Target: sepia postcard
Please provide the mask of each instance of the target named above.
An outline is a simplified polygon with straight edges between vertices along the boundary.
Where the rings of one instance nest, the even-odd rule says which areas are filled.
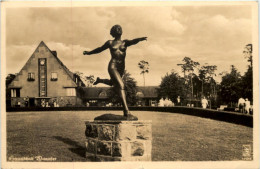
[[[259,158],[259,87],[258,1],[145,1],[34,1],[2,1],[1,7],[1,169],[22,168],[84,168],[88,169],[115,168],[140,169],[177,168],[199,168],[216,169],[223,168],[246,169],[256,169],[260,167]]]

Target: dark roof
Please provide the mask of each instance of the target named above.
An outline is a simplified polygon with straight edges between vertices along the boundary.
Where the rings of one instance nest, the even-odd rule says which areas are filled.
[[[107,98],[107,96],[102,96],[104,95],[100,96],[101,91],[102,92],[106,92],[107,94],[107,91],[111,88],[109,87],[87,87],[83,88],[84,92],[84,98],[91,99],[100,99],[104,98],[103,99]]]
[[[141,92],[143,93],[143,97],[146,98],[153,98],[158,97],[158,93],[157,90],[158,86],[147,86],[143,87],[145,86],[141,86],[137,88],[137,92]]]
[[[107,93],[107,91],[111,88],[109,87],[85,87],[84,90],[84,98],[89,99],[105,99],[109,96],[105,95],[102,95],[101,92],[105,92],[103,94]],[[142,92],[142,94],[141,98],[154,98],[158,97],[157,90],[158,86],[148,86],[144,87],[137,87],[137,92]]]

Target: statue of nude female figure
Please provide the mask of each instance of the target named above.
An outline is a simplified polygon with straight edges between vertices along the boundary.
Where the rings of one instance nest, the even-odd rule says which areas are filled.
[[[125,68],[125,64],[126,50],[128,46],[134,45],[141,41],[147,40],[147,37],[138,38],[131,40],[121,40],[122,30],[121,26],[119,25],[114,25],[111,29],[110,33],[113,38],[114,36],[114,40],[109,40],[102,46],[95,49],[91,51],[85,51],[84,50],[83,55],[87,55],[96,54],[101,52],[109,48],[110,50],[111,55],[111,59],[108,66],[108,71],[111,79],[101,79],[98,77],[94,83],[94,85],[101,83],[111,86],[115,86],[118,90],[119,96],[121,97],[124,110],[124,116],[129,120],[133,120],[134,116],[130,114],[130,112],[128,108],[126,100],[125,87],[122,78]]]

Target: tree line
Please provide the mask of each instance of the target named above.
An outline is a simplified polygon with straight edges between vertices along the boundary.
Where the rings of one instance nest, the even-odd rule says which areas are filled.
[[[252,51],[252,44],[247,44],[243,52],[248,62],[248,66],[247,70],[243,76],[234,65],[230,65],[230,71],[223,72],[218,75],[222,76],[220,84],[215,81],[216,75],[217,65],[207,65],[209,64],[202,65],[198,62],[193,60],[189,57],[184,57],[183,62],[176,65],[181,66],[183,74],[182,78],[176,71],[172,70],[171,73],[167,73],[162,79],[161,83],[159,86],[158,91],[159,97],[167,97],[176,103],[178,95],[183,100],[184,104],[200,102],[201,98],[206,97],[210,102],[210,106],[215,107],[222,105],[228,105],[232,107],[236,106],[237,102],[240,97],[247,98],[253,103],[253,67],[252,60],[253,62]]]
[[[181,63],[176,64],[180,66],[183,74],[182,76],[174,70],[162,77],[161,83],[158,87],[158,100],[161,98],[169,98],[175,103],[177,103],[177,97],[181,98],[183,105],[200,102],[203,97],[207,98],[210,102],[211,107],[215,107],[224,104],[234,107],[240,97],[247,98],[253,103],[253,69],[252,44],[248,44],[243,51],[244,54],[247,59],[248,68],[244,75],[241,74],[234,65],[230,65],[230,72],[226,71],[219,74],[222,78],[220,83],[216,83],[216,74],[217,66],[206,64],[202,65],[197,61],[193,60],[189,57],[184,57]],[[126,87],[127,102],[131,105],[135,105],[137,98],[136,96],[137,86],[136,80],[126,70],[122,78]],[[82,72],[75,72],[75,74],[83,79],[87,87],[91,87],[95,79],[94,75],[85,76]],[[141,71],[140,75],[143,75],[144,85],[145,87],[145,74],[149,72],[149,63],[143,60],[138,63],[138,66]],[[112,103],[117,103],[121,101],[114,88],[111,88],[108,93],[108,96]],[[15,74],[9,74],[6,78],[6,87],[15,78]]]

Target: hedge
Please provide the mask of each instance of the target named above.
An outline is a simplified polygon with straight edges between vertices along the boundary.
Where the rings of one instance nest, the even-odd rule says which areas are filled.
[[[231,123],[238,124],[250,127],[253,127],[253,116],[234,112],[222,111],[220,111],[209,109],[196,108],[179,106],[175,106],[173,107],[130,107],[131,112],[132,111],[155,111],[162,112],[177,113],[190,115],[217,120]],[[41,107],[9,107],[8,109],[7,107],[7,112],[11,112],[30,111],[89,111],[108,110],[114,111],[117,110],[122,110],[122,107],[47,107],[49,108]]]

